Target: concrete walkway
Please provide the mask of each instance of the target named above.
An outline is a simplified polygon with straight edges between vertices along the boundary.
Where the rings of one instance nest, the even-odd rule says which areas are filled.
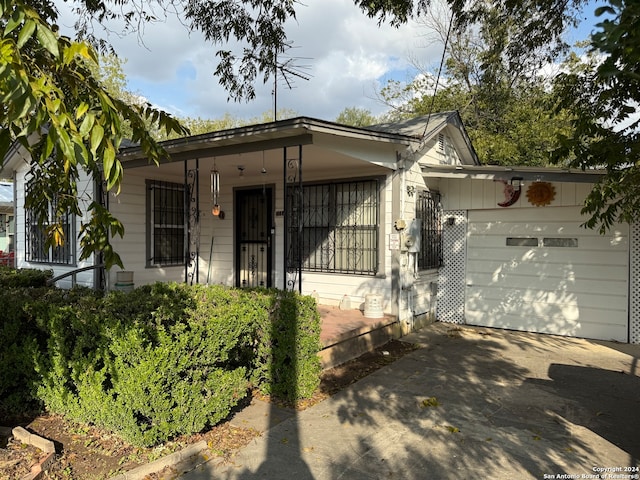
[[[352,385],[333,397],[302,412],[287,412],[256,402],[233,420],[240,425],[253,426],[265,432],[230,460],[213,459],[181,477],[185,480],[232,479],[450,479],[635,478],[640,452],[640,346],[521,333],[436,323],[403,339],[424,347]]]

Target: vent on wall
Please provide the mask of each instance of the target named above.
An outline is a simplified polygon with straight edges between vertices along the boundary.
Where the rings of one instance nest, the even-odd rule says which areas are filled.
[[[445,148],[445,139],[444,134],[440,133],[438,136],[438,151],[443,152],[444,152]]]

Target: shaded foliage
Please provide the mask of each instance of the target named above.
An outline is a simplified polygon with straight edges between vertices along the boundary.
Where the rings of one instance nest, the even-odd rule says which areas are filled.
[[[573,58],[567,71],[557,78],[555,93],[560,100],[560,107],[571,111],[573,131],[562,137],[561,145],[554,153],[554,162],[568,162],[571,167],[585,169],[597,168],[606,170],[606,174],[590,193],[586,200],[583,213],[589,215],[586,226],[605,232],[618,221],[629,222],[637,220],[640,214],[640,91],[640,52],[637,47],[640,43],[640,4],[632,1],[610,0],[609,6],[598,9],[597,14],[607,17],[597,25],[598,29],[592,36],[591,54],[585,59]]]
[[[112,430],[136,445],[153,445],[182,434],[196,433],[224,419],[252,386],[262,391],[292,401],[312,395],[319,383],[320,365],[318,356],[320,327],[319,316],[313,299],[275,290],[239,290],[226,287],[159,283],[141,287],[129,293],[115,292],[105,295],[84,289],[29,288],[1,290],[0,299],[7,310],[0,325],[0,354],[6,368],[0,383],[0,413],[15,415],[44,405],[48,411],[62,414],[75,421],[93,424]]]

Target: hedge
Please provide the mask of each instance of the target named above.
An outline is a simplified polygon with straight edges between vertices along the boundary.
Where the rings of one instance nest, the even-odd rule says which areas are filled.
[[[0,411],[9,412],[42,402],[48,411],[63,414],[76,421],[94,424],[114,431],[136,445],[155,445],[178,435],[195,433],[224,419],[252,387],[291,401],[310,396],[319,384],[320,363],[318,359],[320,322],[314,300],[294,293],[268,289],[247,290],[213,286],[156,283],[138,288],[129,293],[113,292],[104,296],[87,290],[18,289],[1,293],[8,310],[0,329],[0,348],[8,365],[0,385]]]

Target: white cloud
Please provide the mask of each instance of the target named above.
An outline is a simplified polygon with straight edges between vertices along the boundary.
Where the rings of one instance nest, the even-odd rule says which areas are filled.
[[[298,114],[332,120],[346,107],[355,106],[368,109],[377,114],[384,112],[384,107],[374,99],[383,79],[399,75],[406,79],[405,71],[412,70],[407,58],[419,54],[427,64],[439,61],[441,47],[419,48],[419,27],[411,23],[396,29],[384,24],[379,27],[376,20],[367,18],[350,0],[324,0],[298,6],[297,21],[290,21],[287,28],[289,38],[295,43],[290,52],[297,65],[309,65],[308,73],[311,80],[294,79],[294,88],[288,89],[281,80],[278,90],[278,108],[294,109]],[[227,103],[227,95],[214,76],[217,46],[205,42],[200,33],[190,33],[176,18],[170,17],[163,22],[146,26],[142,46],[135,34],[120,38],[113,35],[109,38],[119,55],[127,59],[125,70],[131,89],[146,97],[153,103],[180,115],[198,116],[217,119],[227,113],[243,118],[255,117],[273,108],[272,84],[258,86],[256,99],[249,103]],[[59,7],[67,25],[71,25],[67,4],[61,1]]]

